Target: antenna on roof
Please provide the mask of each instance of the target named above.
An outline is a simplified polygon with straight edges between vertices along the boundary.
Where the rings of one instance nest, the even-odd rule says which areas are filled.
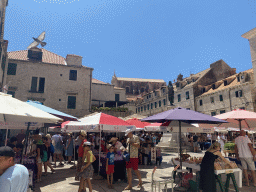
[[[113,77],[116,77],[115,70],[114,68],[114,73]]]

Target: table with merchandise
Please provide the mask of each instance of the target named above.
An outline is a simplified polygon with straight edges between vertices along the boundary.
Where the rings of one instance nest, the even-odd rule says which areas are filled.
[[[215,162],[214,166],[215,168],[214,172],[216,176],[217,181],[222,189],[220,190],[224,191],[224,187],[226,192],[227,191],[229,187],[230,181],[231,183],[230,179],[232,180],[236,191],[238,191],[237,187],[240,188],[242,187],[242,170],[239,168],[237,166],[235,162],[231,162],[232,168],[233,169],[225,169],[228,167],[223,163],[225,162]],[[197,175],[196,179],[198,184],[198,175],[200,171],[200,164],[198,164],[202,158],[191,157],[187,159],[186,158],[183,162],[182,160],[182,166],[192,169],[192,171],[196,173]],[[180,163],[179,158],[174,158],[170,160],[169,163],[175,165],[179,165]],[[223,180],[225,183],[225,188],[223,185]],[[221,176],[223,175],[224,177]]]

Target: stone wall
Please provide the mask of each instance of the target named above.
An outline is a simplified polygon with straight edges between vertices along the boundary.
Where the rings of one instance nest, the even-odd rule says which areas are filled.
[[[82,117],[89,113],[90,106],[91,100],[91,88],[92,68],[87,68],[83,66],[73,66],[53,64],[40,63],[27,61],[13,60],[9,60],[9,63],[17,63],[16,75],[7,75],[7,82],[9,83],[10,91],[15,91],[15,98],[19,99],[23,101],[32,100],[36,100],[42,102],[47,106],[71,115],[78,117]],[[38,82],[40,77],[45,78],[44,93],[32,92],[31,89],[32,77],[38,77]],[[67,109],[68,96],[76,96],[76,109]],[[77,70],[77,80],[69,80],[70,70]],[[39,85],[37,81],[37,89]]]

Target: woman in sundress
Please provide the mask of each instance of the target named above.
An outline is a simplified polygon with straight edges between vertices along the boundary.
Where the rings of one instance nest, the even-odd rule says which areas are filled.
[[[90,192],[92,192],[92,189],[91,178],[93,178],[94,169],[93,168],[92,164],[96,159],[92,153],[91,149],[90,151],[91,145],[91,143],[89,142],[84,142],[83,146],[84,148],[83,163],[83,167],[82,165],[81,170],[79,174],[78,175],[80,179],[80,183],[78,192],[85,192],[86,190],[86,180],[88,185],[89,191]]]

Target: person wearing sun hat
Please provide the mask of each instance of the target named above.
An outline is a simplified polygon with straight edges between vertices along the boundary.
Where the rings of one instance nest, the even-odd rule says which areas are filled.
[[[82,160],[84,152],[84,148],[83,146],[84,142],[87,142],[86,135],[87,137],[87,134],[85,130],[81,130],[79,134],[79,136],[77,140],[79,140],[80,146],[79,144],[78,153],[77,169],[76,175],[75,178],[76,181],[80,180],[79,179],[78,175],[80,172],[83,161],[82,163]]]
[[[132,130],[131,129],[127,129],[125,135],[128,139],[127,140],[127,147],[126,151],[130,153],[130,161],[128,162],[126,162],[127,174],[128,182],[128,186],[124,189],[127,190],[131,190],[132,188],[132,169],[133,169],[137,176],[139,180],[138,188],[142,188],[142,184],[141,175],[138,169],[138,165],[139,161],[138,156],[138,150],[140,146],[140,140],[138,136],[134,135]]]
[[[3,192],[27,192],[29,181],[29,173],[26,167],[22,165],[14,163],[14,159],[15,153],[13,149],[7,146],[3,146],[5,147],[0,147],[0,191]]]
[[[93,174],[94,170],[92,164],[96,159],[91,150],[92,143],[87,141],[83,143],[84,152],[82,160],[82,166],[78,175],[78,176],[80,179],[80,183],[78,192],[84,192],[86,191],[85,182],[87,182],[89,190],[89,192],[92,192],[92,189],[91,178],[93,178]]]

